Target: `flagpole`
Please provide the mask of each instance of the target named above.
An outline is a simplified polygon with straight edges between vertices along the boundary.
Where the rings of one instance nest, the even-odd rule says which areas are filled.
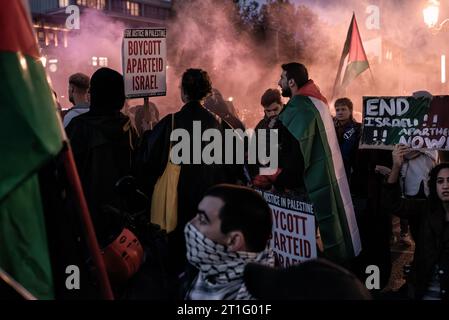
[[[103,298],[107,300],[112,300],[114,299],[108,276],[106,270],[103,258],[102,258],[87,204],[76,167],[72,150],[67,138],[60,115],[56,111],[56,98],[54,101],[54,111],[55,111],[60,133],[64,144],[62,151],[64,165],[69,182],[75,194],[75,199],[79,206],[79,212],[85,235],[88,248],[91,254],[96,270]],[[37,39],[32,26],[32,21],[30,12],[28,2],[23,0],[24,7],[27,17],[29,28],[34,35],[34,39]],[[48,90],[48,94],[53,97],[54,97],[50,90]],[[38,46],[35,40],[34,46],[36,46],[36,52],[38,47]],[[50,82],[49,85],[48,89],[51,88]]]
[[[90,213],[84,194],[74,158],[73,152],[66,134],[60,114],[57,112],[57,119],[64,145],[62,152],[63,162],[69,183],[74,193],[75,201],[78,205],[78,210],[83,228],[84,234],[86,238],[86,242],[94,264],[96,268],[96,272],[101,290],[103,299],[108,300],[114,300],[114,297],[101,252],[96,236]]]
[[[353,13],[351,21],[346,38],[338,70],[333,89],[333,94],[332,99],[344,88],[348,86],[350,82],[367,69],[369,68],[374,85],[374,77],[368,61],[359,30],[354,11]],[[342,80],[341,77],[346,59],[347,59],[347,63]]]
[[[84,227],[84,232],[86,237],[86,241],[94,263],[96,267],[96,271],[100,285],[103,298],[106,300],[114,300],[112,291],[103,258],[100,252],[100,249],[97,241],[95,231],[91,219],[87,203],[83,191],[79,176],[76,167],[72,150],[69,143],[66,142],[63,152],[64,165],[68,178],[70,184],[75,194],[75,199],[79,206],[79,212],[82,223]]]
[[[340,89],[338,84],[339,80],[341,77],[342,68],[344,64],[345,56],[345,52],[349,50],[350,40],[350,36],[352,32],[353,24],[355,17],[355,13],[354,11],[351,19],[350,26],[348,30],[344,46],[342,52],[342,57],[341,55],[339,66],[333,88],[332,97],[332,101]]]
[[[370,72],[371,76],[371,79],[374,87],[377,89],[377,84],[374,78],[373,73],[370,66],[369,67]]]
[[[0,279],[16,292],[18,294],[27,300],[36,300],[38,299],[34,296],[25,288],[1,268],[0,269]]]

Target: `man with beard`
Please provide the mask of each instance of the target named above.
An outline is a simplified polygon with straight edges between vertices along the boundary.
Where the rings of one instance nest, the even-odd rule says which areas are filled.
[[[356,221],[348,184],[331,115],[328,107],[326,98],[322,95],[319,89],[309,77],[306,67],[299,63],[293,62],[282,65],[281,77],[278,83],[282,90],[282,96],[291,98],[279,116],[279,120],[297,142],[301,161],[297,162],[306,192],[314,207],[314,211],[324,246],[324,256],[331,260],[342,263],[358,255],[361,249],[358,227]]]
[[[88,100],[89,82],[90,80],[88,76],[82,73],[77,73],[70,76],[69,81],[68,94],[69,100],[74,106],[68,111],[64,117],[63,121],[64,127],[67,127],[70,122],[73,118],[89,111],[89,98]]]

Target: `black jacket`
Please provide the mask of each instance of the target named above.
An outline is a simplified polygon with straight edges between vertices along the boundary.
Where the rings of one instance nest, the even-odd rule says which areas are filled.
[[[349,182],[351,181],[351,174],[354,169],[359,145],[359,141],[361,136],[361,124],[352,119],[349,123],[343,125],[338,121],[334,119],[334,123],[342,157],[344,164],[346,174]]]
[[[410,199],[401,198],[401,192],[399,184],[389,184],[385,183],[383,190],[383,200],[386,208],[392,210],[392,213],[404,217],[409,217],[414,216],[418,218],[419,224],[418,238],[416,240],[416,245],[414,258],[409,279],[412,294],[414,298],[419,299],[424,295],[434,273],[435,265],[439,264],[439,269],[442,273],[440,282],[441,288],[442,298],[446,300],[449,298],[448,292],[449,286],[449,223],[445,221],[445,213],[443,207],[438,203],[432,203],[428,200]]]
[[[269,118],[265,117],[255,126],[255,133],[257,134],[258,130],[266,130],[266,152],[269,152],[271,143],[269,131],[275,129],[278,133],[278,147],[276,151],[278,154],[278,166],[281,170],[274,183],[276,189],[281,192],[288,190],[300,194],[305,193],[304,176],[304,160],[300,150],[299,142],[295,138],[276,116],[275,118]],[[259,174],[260,163],[256,165],[250,166],[250,172],[253,178],[254,177]]]
[[[199,139],[193,135],[193,121],[201,121],[201,135],[207,129],[215,128],[222,132],[229,127],[197,102],[189,102],[178,112],[174,114],[174,129],[184,129],[189,133],[191,148],[190,155],[191,159],[190,164],[181,164],[181,170],[178,185],[178,223],[176,229],[169,234],[169,243],[172,265],[176,273],[183,271],[185,263],[185,254],[184,225],[196,215],[197,206],[206,190],[212,186],[221,183],[236,183],[243,178],[242,165],[207,164],[193,164],[193,139]],[[142,190],[151,198],[155,184],[164,171],[167,163],[170,144],[169,140],[171,131],[171,114],[161,120],[151,132],[145,132],[138,152],[135,173]],[[209,142],[202,142],[202,148]]]
[[[116,182],[124,176],[130,174],[133,161],[133,152],[136,136],[131,129],[129,118],[118,111],[107,113],[100,113],[93,110],[72,119],[66,130],[69,139],[72,147],[78,171],[93,220],[97,235],[101,244],[107,244],[115,234],[118,227],[110,216],[103,212],[103,206],[108,205],[119,206],[115,189]]]

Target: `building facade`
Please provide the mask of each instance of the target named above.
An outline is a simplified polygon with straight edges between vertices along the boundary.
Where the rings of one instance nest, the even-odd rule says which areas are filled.
[[[137,0],[133,1],[111,0],[29,0],[30,7],[36,32],[41,48],[45,50],[46,48],[62,46],[66,48],[70,46],[68,42],[68,32],[73,31],[66,27],[66,21],[70,13],[66,13],[66,8],[71,5],[77,5],[81,14],[88,10],[97,10],[114,19],[123,23],[128,27],[161,27],[165,26],[171,12],[172,4],[172,0]]]
[[[115,29],[115,38],[101,39],[110,27],[107,23],[99,27],[104,29],[98,34],[98,42],[112,42],[116,45],[113,50],[108,46],[103,47],[97,44],[96,33],[92,34],[86,42],[86,32],[83,28],[83,15],[90,14],[101,17],[102,21],[117,22],[124,28],[155,27],[165,27],[172,11],[172,0],[135,0],[131,1],[113,0],[28,0],[35,30],[42,56],[42,61],[52,81],[52,85],[61,99],[62,106],[70,106],[66,96],[66,81],[69,75],[74,72],[83,72],[91,75],[97,68],[109,66],[120,71],[120,50],[116,44],[121,41],[121,37]],[[77,29],[70,17],[76,11],[80,15],[81,29]],[[80,35],[84,41],[80,43]],[[77,53],[76,59],[73,52]]]

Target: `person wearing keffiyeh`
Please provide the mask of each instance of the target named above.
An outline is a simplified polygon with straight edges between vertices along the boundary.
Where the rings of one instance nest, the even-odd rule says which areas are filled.
[[[274,258],[271,250],[268,245],[272,227],[272,221],[270,208],[259,194],[249,188],[229,185],[218,185],[208,190],[198,206],[198,212],[194,219],[186,225],[184,232],[187,246],[187,259],[189,263],[196,271],[196,276],[186,281],[184,297],[187,300],[249,300],[253,298],[247,290],[243,279],[244,267],[251,262],[274,266]]]

